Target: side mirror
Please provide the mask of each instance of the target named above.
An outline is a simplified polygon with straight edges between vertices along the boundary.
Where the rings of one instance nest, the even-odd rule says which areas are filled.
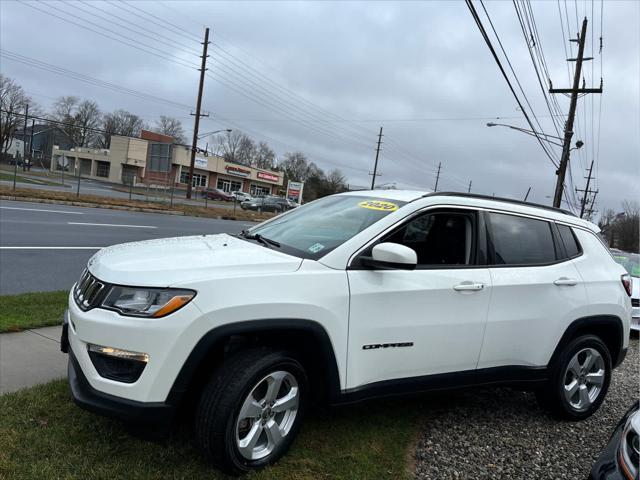
[[[417,264],[417,254],[413,249],[397,243],[385,242],[377,245],[372,248],[372,257],[361,256],[362,265],[378,269],[395,269],[414,270]]]

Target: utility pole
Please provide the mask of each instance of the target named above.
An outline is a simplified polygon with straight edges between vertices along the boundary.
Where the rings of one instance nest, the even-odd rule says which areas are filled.
[[[594,208],[596,197],[599,192],[599,190],[596,190],[592,198],[591,205],[587,213],[589,217],[594,214]]]
[[[584,192],[581,203],[580,218],[584,218],[583,217],[585,210],[585,206],[587,202],[587,195],[593,191],[589,191],[589,187],[592,175],[592,171],[594,163],[593,159],[592,162],[591,162],[587,179],[586,186],[584,190],[579,189],[575,188],[577,192]]]
[[[25,108],[25,114],[23,132],[23,171],[26,171],[27,149],[27,128],[28,118],[29,104],[27,104]]]
[[[470,180],[468,188],[468,193],[472,193],[471,192],[472,181]]]
[[[532,187],[530,186],[527,191],[523,201],[525,201],[526,202],[530,193]]]
[[[29,145],[29,167],[28,171],[33,165],[33,142],[35,123],[35,119],[32,118],[30,138]]]
[[[200,117],[209,115],[201,115],[201,104],[204,84],[204,80],[206,69],[206,63],[209,40],[209,28],[206,27],[203,45],[203,51],[201,64],[199,85],[196,108],[195,116],[191,155],[187,187],[186,198],[190,200],[192,191],[192,184],[195,162],[195,157],[197,149],[198,134]]]
[[[559,167],[557,171],[557,180],[555,190],[553,206],[557,208],[561,206],[565,177],[570,157],[571,143],[578,96],[579,94],[594,93],[602,93],[602,78],[600,88],[579,88],[583,61],[585,60],[584,56],[584,50],[586,38],[587,21],[586,16],[583,21],[581,31],[577,40],[579,44],[577,57],[574,59],[567,59],[567,61],[576,61],[575,71],[573,85],[572,89],[549,89],[549,93],[571,93],[571,98],[568,116],[565,126],[563,149]],[[592,58],[587,58],[586,60],[592,60]]]
[[[434,192],[437,192],[438,185],[441,168],[441,162],[439,162],[436,179],[434,190]]]
[[[380,131],[379,132],[377,145],[376,152],[374,167],[373,171],[372,176],[371,190],[373,190],[375,186],[375,182],[376,178],[379,174],[377,172],[378,162],[381,145],[383,127],[380,127]]]

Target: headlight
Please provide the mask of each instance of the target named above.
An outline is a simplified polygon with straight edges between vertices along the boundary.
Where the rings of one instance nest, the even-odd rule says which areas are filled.
[[[195,296],[195,292],[191,290],[178,289],[144,288],[113,286],[100,306],[108,309],[115,310],[125,316],[148,317],[159,318],[170,314],[184,306]]]
[[[628,480],[633,480],[637,478],[640,455],[640,411],[637,410],[629,416],[625,425],[619,448],[619,464],[625,475]]]

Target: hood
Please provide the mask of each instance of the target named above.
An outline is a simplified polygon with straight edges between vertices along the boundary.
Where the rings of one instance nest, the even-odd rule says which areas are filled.
[[[261,245],[225,234],[217,234],[159,239],[121,244],[102,249],[89,260],[88,267],[91,273],[99,279],[111,283],[125,285],[165,287],[205,278],[221,278],[234,276],[259,275],[290,272],[299,269],[302,259],[273,250]]]

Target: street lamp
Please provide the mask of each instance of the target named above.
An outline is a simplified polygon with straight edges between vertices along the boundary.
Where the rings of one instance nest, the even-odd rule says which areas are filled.
[[[540,132],[536,132],[519,127],[514,126],[506,124],[497,123],[489,122],[485,125],[488,127],[502,126],[525,133],[525,134],[537,137],[541,140],[546,141],[554,145],[562,147],[564,145],[552,141],[547,138],[539,138],[540,136],[547,137],[563,141],[563,139],[559,137],[547,134]],[[580,140],[575,142],[575,147],[569,150],[580,149],[585,143]]]
[[[214,131],[210,132],[207,132],[202,134],[197,137],[199,139],[201,139],[207,136],[222,132],[226,132],[228,133],[232,132],[232,129],[223,129]]]

